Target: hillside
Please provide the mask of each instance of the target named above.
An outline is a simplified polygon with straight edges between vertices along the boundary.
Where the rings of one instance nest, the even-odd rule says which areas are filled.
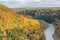
[[[43,34],[43,29],[42,29],[38,20],[30,19],[26,17],[25,17],[22,15],[15,14],[15,12],[9,8],[1,4],[0,5],[0,40],[45,40],[44,33]]]
[[[54,39],[55,40],[60,40],[60,20],[56,19],[55,24],[56,27],[54,28],[56,28],[54,36],[55,36]]]
[[[21,14],[28,17],[29,18],[38,19],[39,20],[43,20],[49,23],[51,23],[55,22],[55,19],[53,18],[56,18],[60,20],[60,8],[29,8],[31,9],[27,8],[22,8],[20,9],[16,8],[12,10],[16,10],[14,11],[18,14]]]
[[[55,37],[54,40],[60,40],[60,8],[21,8],[21,9],[15,8],[15,9],[13,9],[17,14],[23,15],[29,18],[33,18],[33,19],[36,19],[41,21],[44,21],[43,23],[40,24],[44,26],[42,26],[45,29],[47,28],[47,25],[46,24],[50,23],[50,24],[54,24],[55,25],[55,33],[54,36]],[[44,22],[48,22],[44,24]],[[59,19],[57,20],[57,19]],[[21,9],[22,9],[22,10]],[[46,27],[45,26],[46,26]]]

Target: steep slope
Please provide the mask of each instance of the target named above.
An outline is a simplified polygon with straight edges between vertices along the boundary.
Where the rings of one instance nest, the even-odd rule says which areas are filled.
[[[60,40],[60,20],[58,19],[56,19],[55,23],[56,27],[54,28],[56,28],[54,36],[54,40]]]
[[[39,21],[31,19],[29,19],[21,15],[18,15],[14,13],[14,11],[9,8],[5,6],[0,4],[0,40],[45,40],[44,34],[40,24]]]
[[[21,14],[30,18],[38,19],[39,20],[43,20],[48,23],[52,23],[56,21],[55,20],[54,18],[56,18],[60,20],[60,8],[29,8],[31,9],[26,8],[22,8],[18,9],[20,8],[14,8],[16,9],[12,9],[18,14]]]

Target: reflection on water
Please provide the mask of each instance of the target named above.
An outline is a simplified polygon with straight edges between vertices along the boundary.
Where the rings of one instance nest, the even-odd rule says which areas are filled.
[[[55,26],[52,24],[47,24],[50,26],[44,31],[46,38],[46,40],[53,40],[52,34],[53,35],[55,31]]]

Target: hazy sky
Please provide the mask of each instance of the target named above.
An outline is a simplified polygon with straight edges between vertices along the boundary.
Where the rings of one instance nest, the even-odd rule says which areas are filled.
[[[0,0],[0,4],[3,4],[13,8],[16,7],[60,7],[60,0]]]

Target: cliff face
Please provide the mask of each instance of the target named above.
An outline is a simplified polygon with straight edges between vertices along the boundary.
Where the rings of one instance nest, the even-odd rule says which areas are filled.
[[[22,15],[18,15],[14,13],[14,11],[9,8],[5,6],[0,4],[0,40],[45,40],[44,33],[43,34],[43,29],[42,29],[40,24],[38,20],[31,19],[27,18]]]
[[[55,24],[56,28],[55,26],[56,30],[55,28],[54,40],[60,40],[60,20],[56,19]]]

